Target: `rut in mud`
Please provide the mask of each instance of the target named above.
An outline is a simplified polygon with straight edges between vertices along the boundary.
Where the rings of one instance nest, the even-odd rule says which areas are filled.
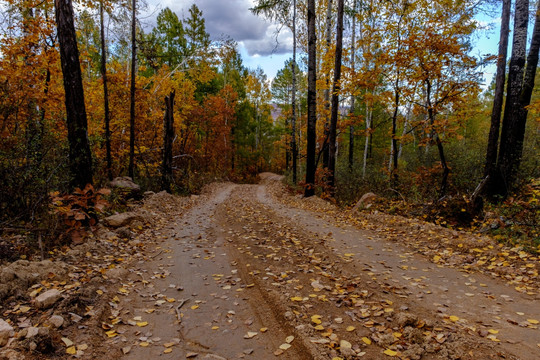
[[[267,174],[260,185],[219,184],[205,195],[184,215],[153,234],[159,241],[154,253],[137,264],[131,275],[130,292],[115,303],[111,318],[122,319],[115,328],[116,335],[107,341],[119,357],[129,359],[170,358],[234,359],[238,358],[267,359],[399,358],[408,359],[538,359],[540,355],[540,333],[533,319],[540,319],[540,308],[534,295],[521,294],[498,279],[478,273],[436,264],[407,246],[386,240],[376,232],[340,223],[325,215],[291,206],[272,195],[283,191],[277,176]]]

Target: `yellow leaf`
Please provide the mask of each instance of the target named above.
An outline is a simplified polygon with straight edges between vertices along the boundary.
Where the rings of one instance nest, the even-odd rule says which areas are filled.
[[[109,330],[111,331],[107,331],[106,334],[109,338],[111,338],[117,336],[117,334],[115,330]]]
[[[280,345],[279,348],[283,350],[286,350],[290,348],[292,346],[288,343],[284,343]]]
[[[385,354],[389,356],[394,357],[397,355],[397,352],[390,349],[388,349],[384,351],[384,355]]]
[[[261,328],[260,331],[262,333],[264,333],[269,329],[265,327]]]
[[[303,298],[299,296],[294,296],[296,297],[291,297],[291,301],[294,301],[299,302],[303,300]]]
[[[216,330],[219,329],[219,326],[214,326],[213,325],[212,330]]]
[[[535,325],[540,323],[539,322],[539,321],[534,319],[527,319],[528,322]]]
[[[494,334],[495,335],[499,333],[499,332],[498,330],[490,329],[487,331],[491,334]]]
[[[457,322],[460,318],[456,316],[453,315],[448,318],[453,322]]]
[[[346,331],[350,332],[355,330],[355,327],[353,326],[348,326],[346,329]]]
[[[168,354],[166,353],[170,353],[174,350],[172,348],[168,348],[164,350],[163,353]]]
[[[68,354],[75,355],[77,352],[76,347],[74,346],[72,346],[68,348],[67,347],[66,352]]]
[[[197,309],[200,307],[197,305],[192,305],[191,308],[193,310]]]
[[[149,314],[153,313],[155,310],[156,309],[146,309],[145,312]]]
[[[441,257],[439,255],[435,255],[433,258],[433,262],[434,262],[436,263],[440,261]]]
[[[345,253],[344,256],[349,257],[351,257],[355,255],[354,253]]]
[[[147,342],[143,342],[139,343],[139,346],[144,347],[148,347],[149,345],[149,343]]]
[[[164,347],[169,348],[175,345],[175,344],[174,342],[171,342],[163,344]]]
[[[137,326],[142,327],[144,327],[148,325],[148,322],[144,321],[146,322],[137,322]]]
[[[362,337],[362,341],[366,344],[369,345],[373,344],[372,343],[371,339],[370,339],[366,337]]]
[[[317,325],[322,323],[321,316],[319,315],[313,315],[311,318],[312,322],[316,324],[317,324]]]
[[[318,325],[314,327],[315,330],[319,330],[320,331],[324,330],[324,327],[322,325]]]

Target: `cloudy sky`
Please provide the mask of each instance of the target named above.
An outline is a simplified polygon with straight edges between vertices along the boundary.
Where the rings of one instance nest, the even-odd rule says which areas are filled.
[[[225,34],[238,42],[240,52],[247,67],[254,68],[261,66],[269,78],[273,78],[278,70],[282,68],[286,60],[291,57],[292,37],[289,32],[285,29],[280,33],[276,42],[276,34],[277,26],[251,13],[249,9],[254,6],[254,0],[166,0],[162,1],[154,0],[148,0],[149,4],[148,12],[152,14],[146,21],[150,23],[155,23],[155,17],[161,9],[168,7],[176,13],[180,18],[187,17],[189,7],[194,3],[202,10],[206,23],[207,31],[213,40],[221,39]]]
[[[161,9],[168,7],[176,13],[181,18],[187,17],[189,7],[194,3],[202,10],[206,23],[207,31],[213,40],[221,39],[225,34],[237,41],[245,66],[254,69],[261,66],[270,79],[276,76],[277,71],[283,67],[286,60],[291,58],[292,44],[292,36],[286,28],[282,29],[276,41],[276,32],[277,26],[251,13],[249,9],[254,6],[254,0],[147,0],[149,4],[145,21],[151,27],[155,22],[155,18]],[[489,31],[480,32],[476,41],[474,55],[492,54],[497,52],[498,34],[498,23],[492,18],[481,16],[477,21],[491,23],[495,26]],[[485,86],[489,85],[495,69],[494,65],[484,68]]]

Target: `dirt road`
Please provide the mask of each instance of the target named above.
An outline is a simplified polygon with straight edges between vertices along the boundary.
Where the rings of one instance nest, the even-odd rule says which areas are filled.
[[[111,318],[116,334],[104,342],[111,350],[111,357],[130,359],[183,358],[208,359],[350,359],[354,358],[377,359],[540,359],[540,332],[537,321],[540,317],[540,301],[535,291],[520,292],[499,278],[424,256],[407,239],[415,234],[413,230],[402,242],[391,241],[381,232],[338,220],[328,211],[302,209],[290,203],[311,202],[284,195],[279,176],[263,173],[263,181],[257,185],[218,184],[199,198],[191,209],[155,234],[159,244],[147,260],[135,263],[122,295],[115,299]]]

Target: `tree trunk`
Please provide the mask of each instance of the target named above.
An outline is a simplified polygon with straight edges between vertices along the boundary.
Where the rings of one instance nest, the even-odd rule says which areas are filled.
[[[71,0],[55,0],[55,10],[57,26],[57,32],[60,49],[60,54],[64,85],[69,147],[69,163],[72,176],[71,185],[82,189],[88,184],[92,184],[92,160],[87,131],[87,119],[85,107],[82,79],[76,35],[74,24],[74,16]]]
[[[316,41],[315,22],[316,18],[315,5],[315,0],[307,0],[308,38],[308,81],[307,104],[308,108],[307,121],[307,138],[306,161],[306,175],[305,182],[306,184],[304,196],[307,197],[314,195],[315,191],[315,175],[316,169],[315,165],[316,143],[316,62]]]
[[[369,150],[371,134],[371,113],[369,110],[368,104],[366,102],[366,116],[365,123],[366,129],[365,140],[363,158],[363,166],[362,173],[364,179],[366,176],[367,166],[367,162]]]
[[[296,0],[293,0],[293,22],[292,26],[293,38],[293,50],[292,73],[292,98],[291,102],[292,110],[292,132],[291,144],[292,150],[292,163],[293,183],[296,184],[297,182],[297,162],[298,154],[296,140]]]
[[[394,92],[394,110],[392,118],[391,146],[391,182],[391,186],[394,187],[398,184],[398,160],[397,137],[397,122],[399,107],[400,96],[399,91],[399,70],[396,75],[397,77],[395,83]]]
[[[104,123],[105,133],[106,151],[107,175],[109,180],[113,180],[112,167],[111,142],[110,125],[109,97],[108,96],[108,83],[106,65],[106,49],[104,25],[104,17],[103,0],[100,3],[100,26],[101,48],[101,66],[100,68],[103,81],[104,110]]]
[[[522,144],[525,127],[525,122],[522,118],[523,109],[521,107],[521,95],[523,87],[523,77],[525,65],[528,22],[528,12],[529,0],[517,0],[515,7],[514,32],[508,78],[507,93],[502,127],[500,144],[497,165],[492,193],[498,195],[505,197],[510,189],[515,179],[515,175],[518,170],[521,157]]]
[[[435,117],[436,115],[431,102],[431,82],[426,80],[426,104],[428,112],[428,117],[430,124],[432,136],[436,143],[443,172],[441,180],[441,186],[439,191],[439,195],[441,198],[446,194],[448,181],[448,176],[450,171],[447,163],[442,142],[437,132],[434,127]]]
[[[355,77],[355,52],[356,30],[356,12],[357,2],[358,1],[354,0],[353,7],[352,27],[351,48],[351,72]],[[349,128],[349,147],[348,162],[349,170],[352,171],[354,163],[354,126],[352,123]],[[351,118],[354,116],[355,108],[355,97],[353,92],[351,95],[351,102],[349,114]]]
[[[170,95],[165,97],[165,103],[166,109],[164,117],[164,129],[163,152],[162,179],[162,189],[170,193],[171,193],[171,184],[173,180],[173,171],[172,167],[173,153],[174,125],[174,103],[175,91],[173,90]]]
[[[330,121],[329,114],[331,110],[330,89],[330,73],[326,77],[326,88],[324,91],[325,120],[324,129],[324,140],[322,148],[323,169],[327,169],[329,164],[329,148],[328,144],[330,128]],[[327,0],[326,27],[326,55],[327,57],[331,47],[331,30],[332,4],[333,0]]]
[[[506,73],[506,63],[509,33],[509,27],[511,8],[511,0],[503,0],[502,7],[501,25],[497,67],[494,99],[491,117],[491,121],[485,165],[484,170],[484,176],[491,175],[493,178],[493,172],[496,167],[498,142],[499,136],[501,115],[504,97],[504,89]]]
[[[328,180],[327,184],[333,197],[335,193],[335,171],[337,159],[336,145],[337,139],[337,127],[339,107],[339,97],[341,74],[343,42],[343,28],[344,6],[344,0],[338,0],[337,28],[336,41],[335,64],[332,92],[331,115],[329,139]]]
[[[134,167],[135,145],[135,82],[136,60],[136,0],[132,0],[132,13],[131,36],[131,74],[130,97],[130,139],[129,162],[129,167],[128,171],[131,178],[134,179]]]

